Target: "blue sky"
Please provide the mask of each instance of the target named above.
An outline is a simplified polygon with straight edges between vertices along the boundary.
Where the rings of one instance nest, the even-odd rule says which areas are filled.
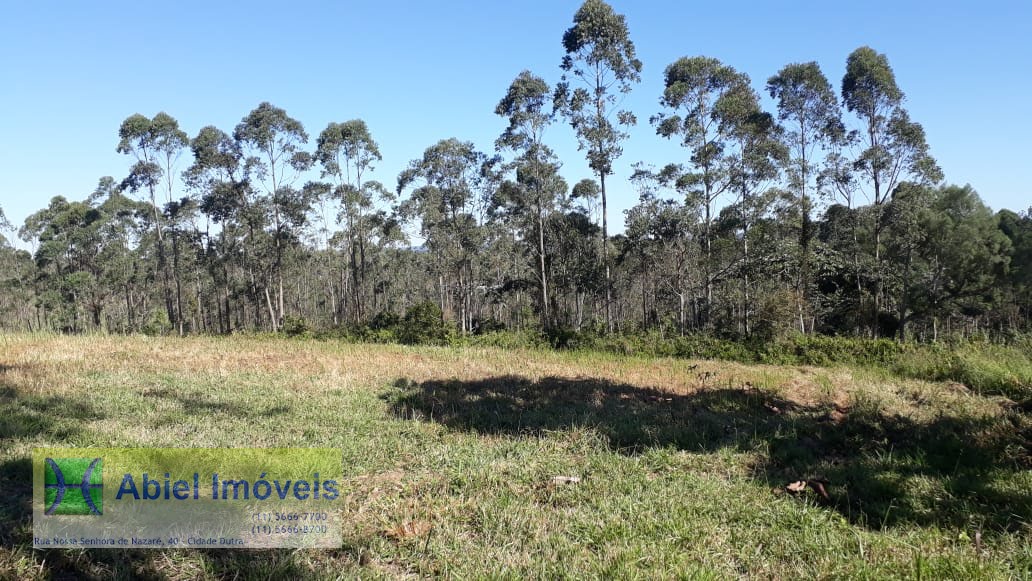
[[[580,2],[575,0],[423,2],[364,1],[298,2],[250,2],[246,7],[217,2],[12,2],[5,6],[0,32],[0,205],[16,226],[56,194],[82,200],[104,175],[124,178],[130,161],[115,152],[118,124],[132,113],[171,113],[191,136],[210,123],[228,131],[260,101],[271,101],[302,122],[313,139],[328,122],[360,118],[367,122],[385,157],[373,176],[393,189],[398,172],[436,140],[455,136],[488,151],[506,123],[492,112],[511,80],[525,68],[553,83],[560,77],[561,38]],[[622,227],[622,211],[635,203],[637,197],[627,180],[631,163],[645,161],[658,165],[685,159],[684,151],[656,136],[647,119],[657,111],[664,67],[681,56],[713,56],[749,75],[761,93],[766,79],[787,63],[817,60],[837,91],[848,53],[864,44],[888,55],[912,118],[924,125],[932,151],[951,183],[971,183],[991,207],[1021,210],[1032,206],[1032,121],[1027,106],[1032,83],[1032,8],[1021,2],[795,2],[764,3],[615,1],[612,6],[625,15],[644,68],[642,82],[624,102],[640,119],[610,180],[610,223]],[[557,123],[546,137],[564,160],[563,174],[571,184],[590,174],[568,126]]]

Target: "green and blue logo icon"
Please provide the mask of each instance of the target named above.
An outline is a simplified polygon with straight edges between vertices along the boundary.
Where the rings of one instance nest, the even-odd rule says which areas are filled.
[[[46,515],[101,515],[103,511],[103,458],[51,458],[45,458],[44,503]]]

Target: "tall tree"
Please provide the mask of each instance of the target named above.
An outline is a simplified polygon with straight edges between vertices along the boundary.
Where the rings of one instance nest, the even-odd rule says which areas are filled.
[[[605,266],[606,324],[609,331],[613,331],[611,263],[608,240],[606,176],[613,174],[613,162],[622,155],[621,142],[629,136],[622,128],[634,125],[637,119],[630,111],[619,109],[621,97],[630,92],[633,83],[639,83],[642,64],[638,59],[623,15],[616,14],[612,7],[602,0],[586,0],[575,14],[572,27],[565,32],[562,43],[566,52],[561,65],[564,73],[555,93],[557,106],[577,133],[580,149],[587,150],[588,165],[599,179],[602,207],[602,249]],[[578,82],[580,86],[571,88],[572,81]]]
[[[374,169],[374,164],[382,159],[378,145],[373,139],[365,122],[357,119],[341,123],[330,123],[318,136],[315,158],[322,167],[321,176],[332,180],[332,193],[342,207],[341,216],[344,220],[349,268],[351,275],[355,321],[360,320],[364,315],[366,281],[368,273],[367,258],[367,248],[372,225],[370,218],[376,195],[384,195],[387,191],[377,182],[363,181],[364,176]],[[347,299],[342,292],[342,304]]]
[[[69,201],[60,196],[53,198],[47,207],[29,216],[20,232],[24,240],[37,240],[39,245],[34,257],[37,266],[38,280],[43,286],[43,302],[59,329],[80,333],[88,328],[101,329],[106,328],[104,312],[126,278],[125,261],[131,260],[121,240],[140,227],[139,217],[143,212],[139,202],[133,203],[114,189],[96,192],[85,201]],[[113,184],[113,179],[100,184]]]
[[[599,195],[600,188],[596,181],[586,178],[575,184],[568,195],[561,196],[558,202],[557,212],[551,215],[546,225],[549,233],[545,238],[553,248],[549,253],[553,260],[552,281],[555,293],[566,299],[555,303],[560,306],[553,315],[558,322],[579,330],[584,325],[587,314],[587,299],[592,296],[604,298],[604,291],[601,287],[604,280],[601,271],[600,253],[597,242],[601,229],[591,217],[592,213],[591,207]],[[595,309],[595,314],[604,313],[604,306]]]
[[[842,97],[847,110],[855,114],[862,126],[861,131],[863,148],[852,166],[868,185],[868,193],[873,204],[875,280],[872,331],[877,329],[876,321],[882,307],[882,233],[885,226],[884,207],[902,180],[923,184],[934,184],[942,180],[941,171],[930,154],[923,127],[910,119],[903,105],[905,97],[896,82],[895,75],[885,55],[865,46],[857,49],[849,55],[842,83]]]
[[[811,242],[814,234],[811,220],[812,202],[815,189],[816,167],[820,153],[824,148],[842,140],[845,134],[837,99],[831,85],[816,62],[788,64],[768,80],[767,89],[771,97],[777,100],[778,117],[786,126],[785,140],[791,151],[791,158],[788,164],[788,185],[796,193],[801,221],[799,235],[799,266],[796,291],[799,298],[800,332],[807,332],[803,312],[804,303],[809,305],[810,281]]]
[[[688,167],[673,163],[662,170],[663,179],[689,196],[689,203],[697,201],[704,207],[704,228],[702,243],[704,257],[705,321],[709,325],[709,311],[712,307],[715,273],[713,246],[713,207],[717,199],[735,186],[736,158],[728,152],[730,143],[744,120],[742,104],[754,95],[747,76],[713,58],[701,57],[682,57],[666,68],[664,78],[665,88],[660,103],[669,110],[651,117],[658,134],[667,138],[677,137],[689,153]]]
[[[264,288],[258,274],[259,242],[265,223],[265,213],[255,199],[255,191],[250,187],[248,173],[241,145],[228,134],[213,126],[205,126],[191,142],[194,162],[183,174],[189,188],[200,196],[200,210],[212,221],[220,226],[215,240],[208,243],[210,248],[208,266],[213,280],[221,288],[215,301],[222,332],[229,332],[238,327],[247,325],[248,317],[240,316],[233,324],[233,300],[236,292],[237,268],[245,280],[242,293],[249,298],[254,328],[261,328],[261,292]]]
[[[313,162],[311,154],[301,148],[308,142],[308,136],[301,122],[289,116],[286,111],[265,101],[241,120],[234,130],[234,139],[242,145],[246,158],[245,163],[265,191],[267,205],[271,209],[273,231],[274,259],[272,271],[277,289],[277,303],[274,309],[266,287],[266,299],[275,331],[282,323],[285,315],[283,275],[283,262],[287,245],[293,237],[292,229],[302,225],[309,209],[307,199],[291,186],[302,172],[310,168]]]
[[[421,183],[401,205],[401,214],[409,220],[418,221],[421,235],[434,258],[442,314],[447,311],[449,297],[458,303],[457,311],[462,332],[470,332],[472,325],[472,296],[474,272],[474,259],[482,244],[481,222],[484,205],[481,188],[486,157],[471,144],[451,137],[426,149],[422,157],[411,162],[408,168],[399,175],[397,188],[399,194],[414,183]],[[445,277],[454,279],[454,286],[448,284]]]
[[[177,121],[166,113],[160,112],[151,119],[137,113],[124,120],[119,129],[120,140],[116,149],[118,153],[132,155],[136,160],[123,184],[124,188],[135,193],[145,188],[149,195],[153,218],[153,226],[157,241],[158,270],[161,274],[167,314],[170,322],[182,331],[182,301],[180,276],[177,263],[173,274],[176,288],[174,304],[168,267],[164,233],[164,219],[162,207],[157,198],[157,191],[163,184],[165,196],[163,204],[172,203],[174,194],[175,166],[182,152],[190,143],[186,133],[180,129]]]
[[[626,211],[626,222],[627,250],[638,256],[642,291],[643,326],[647,327],[650,322],[646,296],[647,279],[651,278],[655,303],[659,303],[661,296],[676,296],[677,328],[680,335],[684,336],[688,326],[687,312],[692,281],[690,265],[699,251],[694,239],[698,232],[699,206],[684,204],[683,200],[664,199],[658,195],[660,180],[655,172],[641,164],[637,164],[632,179],[639,191],[639,203]]]
[[[731,178],[734,183],[733,189],[737,192],[737,218],[740,222],[742,255],[739,269],[742,293],[740,328],[746,337],[752,334],[751,316],[753,307],[750,279],[753,259],[750,249],[750,236],[752,227],[761,219],[772,201],[768,186],[780,175],[780,168],[788,158],[788,151],[782,142],[781,127],[775,123],[772,115],[761,110],[758,95],[750,89],[738,91],[725,104],[721,115],[730,128],[730,143],[734,146],[730,156],[732,163]]]
[[[511,164],[516,172],[516,179],[498,192],[504,195],[497,202],[512,216],[532,216],[533,228],[525,228],[525,234],[532,234],[536,241],[536,248],[542,322],[545,327],[551,326],[546,250],[546,220],[553,210],[557,197],[565,193],[567,185],[558,174],[559,162],[550,148],[543,143],[543,133],[554,118],[554,112],[548,110],[550,91],[546,81],[524,70],[511,84],[506,94],[496,107],[495,113],[508,119],[509,125],[496,142],[497,149],[514,151],[517,157]]]

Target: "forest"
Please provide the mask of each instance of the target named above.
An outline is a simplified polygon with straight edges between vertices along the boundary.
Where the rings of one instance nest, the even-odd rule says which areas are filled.
[[[18,226],[0,218],[0,229],[34,249],[29,252],[0,237],[0,328],[71,333],[227,334],[241,332],[330,332],[384,342],[427,339],[421,325],[453,337],[508,331],[539,333],[556,340],[576,333],[679,336],[700,334],[738,341],[764,341],[797,333],[923,341],[976,336],[1004,340],[1032,331],[1032,209],[989,209],[972,186],[946,183],[919,121],[911,119],[887,55],[864,45],[846,56],[846,72],[836,90],[817,62],[791,63],[759,81],[716,59],[703,56],[677,58],[663,68],[664,89],[654,110],[623,111],[621,98],[656,68],[643,68],[624,17],[600,0],[586,0],[563,35],[553,82],[526,70],[500,91],[493,113],[509,123],[494,143],[478,144],[450,137],[431,144],[396,177],[374,175],[382,158],[373,127],[347,113],[315,134],[277,105],[263,101],[232,127],[207,126],[190,137],[167,112],[129,115],[112,133],[112,146],[127,159],[124,175],[102,177],[84,200],[57,195]],[[680,159],[627,160],[622,156],[628,127],[641,121],[681,147]],[[571,184],[560,176],[561,161],[547,143],[546,131],[572,131],[592,173]],[[623,215],[622,231],[609,221],[606,196],[615,163],[634,167],[631,182],[639,201]],[[764,92],[777,107],[763,110]]]

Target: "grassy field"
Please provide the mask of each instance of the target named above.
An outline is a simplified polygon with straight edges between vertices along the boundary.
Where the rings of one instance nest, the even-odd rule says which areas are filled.
[[[1032,570],[1032,417],[1003,397],[978,395],[961,384],[904,380],[873,369],[771,366],[570,352],[388,346],[257,338],[192,338],[0,336],[0,578],[392,578],[417,577],[796,578],[1028,578]],[[344,546],[339,550],[36,551],[31,548],[31,449],[43,445],[134,447],[339,447],[344,454]],[[824,483],[825,498],[814,485],[795,495],[785,486],[800,479]],[[556,482],[556,476],[578,477],[579,483]]]

